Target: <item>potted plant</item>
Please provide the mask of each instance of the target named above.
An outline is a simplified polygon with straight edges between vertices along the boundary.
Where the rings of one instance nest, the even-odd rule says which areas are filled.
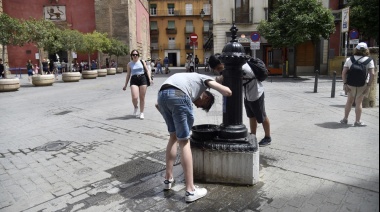
[[[4,75],[5,77],[0,79],[0,92],[9,91],[17,91],[20,87],[20,83],[19,78],[10,78],[4,66],[5,60],[5,46],[12,45],[22,45],[23,43],[22,36],[21,38],[22,32],[22,25],[19,21],[18,19],[15,19],[11,17],[4,13],[0,13],[0,43],[2,46],[2,61],[4,69]]]
[[[122,67],[118,67],[118,58],[121,56],[130,54],[129,53],[129,49],[127,45],[120,41],[116,39],[112,38],[111,39],[111,46],[108,50],[107,52],[112,58],[112,55],[115,55],[116,57],[116,67],[112,67],[115,68],[116,68],[116,73],[121,73],[123,72],[123,68]]]
[[[61,43],[60,43],[58,38],[59,34],[59,30],[58,29],[53,22],[47,20],[41,19],[39,20],[35,19],[32,19],[24,21],[24,26],[26,39],[28,43],[33,43],[37,47],[40,58],[42,57],[42,49],[48,48],[52,49],[56,48],[60,48]],[[50,86],[54,83],[55,79],[54,74],[44,74],[41,68],[38,74],[32,76],[32,84],[36,86]],[[42,60],[39,60],[39,67],[43,67],[42,66]]]
[[[67,29],[63,29],[61,33],[61,40],[63,43],[62,49],[67,51],[68,53],[68,72],[62,73],[62,80],[65,82],[77,82],[79,81],[81,77],[81,73],[79,72],[73,72],[72,69],[72,62],[73,58],[72,56],[73,52],[75,52],[79,49],[83,42],[83,34],[76,30]]]

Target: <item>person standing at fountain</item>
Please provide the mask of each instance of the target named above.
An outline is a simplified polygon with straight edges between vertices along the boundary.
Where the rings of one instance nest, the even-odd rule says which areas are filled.
[[[262,124],[264,129],[265,135],[263,139],[259,142],[259,146],[263,147],[271,144],[272,139],[271,138],[270,126],[270,122],[265,109],[265,101],[264,88],[261,82],[255,78],[255,74],[247,62],[242,66],[244,78],[243,82],[244,88],[244,103],[246,111],[247,116],[250,122],[250,128],[251,134],[256,135],[258,123]],[[212,55],[209,60],[210,68],[217,72],[221,74],[224,69],[224,64],[214,55]],[[220,76],[215,78],[220,84],[223,80],[223,76]]]
[[[224,96],[231,96],[232,92],[229,88],[218,83],[211,77],[196,73],[178,73],[171,76],[164,82],[159,91],[156,107],[162,115],[166,123],[170,135],[166,150],[166,172],[164,184],[164,190],[170,190],[175,182],[173,176],[173,167],[177,153],[177,145],[179,145],[181,150],[181,163],[184,173],[186,187],[185,198],[185,202],[192,202],[205,196],[208,191],[204,188],[200,188],[194,185],[193,174],[193,163],[192,154],[190,146],[190,131],[194,122],[193,108],[192,104],[208,112],[214,102],[214,97],[211,92],[205,90],[212,88],[216,90]]]

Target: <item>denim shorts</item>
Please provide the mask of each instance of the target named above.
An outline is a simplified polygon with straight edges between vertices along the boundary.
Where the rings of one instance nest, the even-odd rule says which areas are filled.
[[[168,130],[169,134],[176,134],[178,141],[184,140],[188,140],[190,137],[190,132],[194,122],[193,108],[193,104],[189,96],[177,89],[170,88],[165,90],[160,91],[158,95],[158,100],[157,100],[160,112],[165,120]]]

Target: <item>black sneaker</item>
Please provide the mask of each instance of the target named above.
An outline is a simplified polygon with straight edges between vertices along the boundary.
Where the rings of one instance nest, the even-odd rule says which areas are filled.
[[[259,146],[262,147],[264,147],[270,145],[272,140],[271,137],[265,137],[259,142]]]

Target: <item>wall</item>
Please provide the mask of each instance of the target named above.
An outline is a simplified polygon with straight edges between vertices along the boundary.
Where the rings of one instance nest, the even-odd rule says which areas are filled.
[[[43,10],[44,6],[66,6],[66,21],[55,21],[55,23],[68,28],[75,29],[81,32],[86,33],[91,32],[95,30],[95,19],[94,0],[81,0],[79,4],[77,0],[59,0],[57,4],[54,0],[52,4],[50,0],[30,0],[26,1],[14,0],[3,0],[3,10],[12,17],[22,19],[28,19],[31,17],[38,19],[43,17]],[[9,63],[11,67],[25,67],[26,61],[31,58],[33,62],[37,62],[34,54],[38,52],[36,47],[32,44],[27,44],[22,47],[18,47],[12,46],[8,47]],[[78,54],[78,60],[87,60],[87,56],[85,55]]]

